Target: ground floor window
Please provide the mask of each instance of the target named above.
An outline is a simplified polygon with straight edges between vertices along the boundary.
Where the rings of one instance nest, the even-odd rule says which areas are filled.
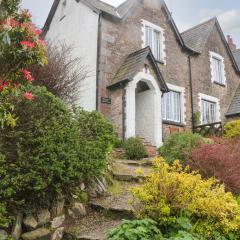
[[[182,106],[181,102],[182,94],[183,93],[175,91],[171,91],[169,92],[164,94],[162,101],[162,108],[163,120],[171,121],[175,122],[180,123],[182,118],[182,111],[181,106]]]
[[[201,101],[202,111],[201,115],[202,119],[202,123],[205,124],[209,123],[213,123],[217,121],[217,116],[216,114],[217,110],[217,106],[216,102],[213,102],[202,99]]]

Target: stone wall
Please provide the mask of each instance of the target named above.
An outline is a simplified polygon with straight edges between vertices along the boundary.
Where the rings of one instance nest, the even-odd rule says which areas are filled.
[[[215,27],[208,40],[202,54],[192,58],[192,71],[193,83],[194,105],[194,112],[199,111],[199,99],[198,94],[200,93],[208,95],[220,99],[220,111],[221,121],[225,122],[226,120],[225,115],[229,107],[234,95],[237,88],[240,82],[240,78],[235,69],[225,46],[216,27]],[[215,52],[224,57],[225,68],[226,76],[226,86],[224,86],[211,82],[211,73],[210,62],[209,51]]]
[[[145,0],[134,9],[134,10],[126,20],[120,22],[116,22],[104,18],[102,25],[102,44],[100,62],[100,94],[99,98],[104,97],[111,97],[112,101],[112,105],[100,104],[100,111],[112,121],[118,130],[120,136],[122,132],[122,121],[118,120],[122,118],[122,97],[120,97],[120,90],[109,91],[107,87],[115,74],[127,55],[142,48],[143,46],[143,36],[141,19],[143,19],[159,26],[164,29],[166,61],[167,64],[159,63],[159,66],[166,82],[180,86],[185,87],[186,117],[186,126],[191,127],[191,116],[189,94],[189,74],[187,54],[183,50],[181,46],[176,39],[177,37],[165,12],[161,5],[154,3],[154,1]]]

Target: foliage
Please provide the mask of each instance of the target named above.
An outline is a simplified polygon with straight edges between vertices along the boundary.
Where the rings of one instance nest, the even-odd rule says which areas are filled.
[[[173,166],[169,166],[162,158],[159,158],[154,160],[154,170],[145,181],[145,182],[142,186],[134,188],[132,191],[137,200],[137,204],[134,204],[136,216],[144,218],[149,217],[157,221],[161,229],[166,229],[177,223],[178,217],[186,216],[190,219],[193,226],[193,233],[199,234],[204,239],[214,239],[217,234],[226,238],[227,239],[239,239],[240,225],[240,207],[231,193],[225,192],[224,187],[212,178],[205,180],[198,174],[195,172],[190,172],[188,167],[184,169],[179,163],[178,161],[174,162]],[[232,234],[232,238],[228,237]]]
[[[194,134],[186,132],[182,132],[184,133],[179,133],[170,135],[165,142],[163,146],[159,148],[159,154],[163,157],[169,162],[167,163],[172,163],[177,159],[184,162],[187,160],[189,155],[191,155],[192,150],[196,147],[201,143],[203,142],[203,138],[198,134]]]
[[[74,109],[74,117],[77,124],[78,132],[78,138],[82,140],[79,148],[78,155],[80,159],[84,159],[85,162],[84,169],[87,173],[89,177],[97,176],[101,174],[103,169],[106,167],[106,162],[107,154],[111,151],[116,137],[114,133],[113,127],[111,123],[103,117],[103,115],[96,111],[92,112],[87,112],[81,109]]]
[[[108,234],[108,240],[157,240],[161,240],[162,236],[160,231],[157,227],[157,223],[154,221],[150,219],[144,219],[142,220],[126,221],[125,220],[121,226],[115,229],[111,230]]]
[[[225,136],[228,138],[239,138],[240,136],[240,120],[236,120],[234,121],[228,122],[224,127]]]
[[[198,111],[194,113],[194,122],[195,126],[199,125],[201,121],[200,122],[201,116],[201,115],[200,111]]]
[[[240,145],[240,140],[236,139],[224,139],[220,138],[215,140],[210,144],[202,145],[197,148],[193,150],[192,155],[189,160],[188,163],[192,168],[198,170],[204,178],[214,177],[220,180],[226,186],[227,190],[231,191],[236,194],[240,194],[240,157],[239,153]]]
[[[124,148],[126,152],[126,155],[128,159],[136,159],[138,160],[147,156],[147,152],[145,147],[141,139],[132,137],[128,139],[124,142]]]
[[[79,98],[80,85],[89,77],[89,74],[87,68],[83,63],[83,59],[79,57],[74,57],[74,50],[75,50],[73,46],[67,46],[65,43],[59,42],[55,43],[47,43],[47,50],[48,64],[42,67],[40,66],[33,66],[31,70],[35,79],[34,83],[41,86],[45,86],[48,90],[66,102],[75,103]]]
[[[0,27],[0,95],[11,94],[12,90],[16,91],[19,87],[19,85],[26,85],[32,82],[33,78],[28,69],[32,65],[43,65],[47,63],[47,60],[45,54],[45,42],[39,38],[41,32],[31,21],[31,16],[29,12],[25,10],[19,10],[19,0],[3,0],[1,4]],[[3,125],[9,125],[9,122],[16,120],[12,115],[14,104],[4,103],[0,102],[0,119]]]
[[[6,102],[15,102],[14,114],[18,117],[16,128],[7,127],[0,130],[0,151],[5,155],[0,164],[0,202],[5,202],[10,211],[14,208],[26,210],[36,206],[46,205],[56,197],[60,191],[67,195],[70,192],[74,192],[75,187],[79,185],[79,181],[102,173],[106,164],[106,155],[109,148],[111,139],[110,134],[110,125],[103,117],[93,113],[89,114],[81,111],[81,114],[73,114],[62,101],[50,93],[43,87],[28,86],[20,89],[20,94],[31,91],[36,96],[33,100],[28,101],[22,97],[16,96],[6,99]],[[92,148],[96,145],[96,151]],[[107,131],[105,126],[109,126]],[[88,118],[89,123],[85,122]]]

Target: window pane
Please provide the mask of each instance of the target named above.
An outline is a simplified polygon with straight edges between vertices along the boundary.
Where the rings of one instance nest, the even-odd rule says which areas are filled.
[[[203,124],[212,123],[216,122],[217,118],[216,117],[216,103],[210,102],[211,101],[202,100],[201,104],[202,108],[202,114],[201,112],[202,118],[202,122]]]
[[[179,92],[170,91],[170,92],[164,94],[162,104],[163,115],[163,119],[166,120],[177,122],[181,122],[181,93]]]
[[[221,83],[223,83],[222,70],[222,61],[220,59],[216,58],[213,57],[213,73],[214,81]]]

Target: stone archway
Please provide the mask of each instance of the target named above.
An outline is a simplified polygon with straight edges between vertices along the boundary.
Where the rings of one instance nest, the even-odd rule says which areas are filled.
[[[138,136],[145,139],[150,142],[154,146],[159,147],[162,143],[162,130],[161,107],[161,91],[157,82],[155,78],[151,74],[143,72],[139,72],[134,78],[133,81],[129,82],[126,88],[126,97],[125,118],[126,116],[125,125],[125,138],[134,137]]]

